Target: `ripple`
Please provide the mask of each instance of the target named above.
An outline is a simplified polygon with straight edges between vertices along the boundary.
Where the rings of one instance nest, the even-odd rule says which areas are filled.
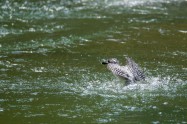
[[[9,19],[20,18],[21,20],[25,20],[25,21],[33,19],[38,19],[38,20],[46,18],[49,19],[69,17],[80,17],[80,18],[84,17],[101,18],[106,17],[105,15],[95,12],[97,13],[90,13],[90,10],[97,10],[106,12],[108,11],[113,12],[109,9],[116,8],[112,11],[116,13],[121,13],[122,11],[127,10],[129,11],[129,8],[145,6],[152,10],[162,11],[162,13],[164,12],[162,9],[162,4],[165,3],[170,4],[168,3],[176,2],[176,0],[169,0],[165,1],[161,0],[137,0],[133,1],[129,0],[109,0],[101,1],[97,0],[93,1],[88,0],[80,1],[65,1],[61,2],[53,1],[43,1],[31,2],[27,1],[23,2],[18,2],[14,0],[10,2],[11,1],[7,0],[5,1],[0,3],[1,7],[0,10],[2,14],[0,17],[4,19]],[[144,10],[138,9],[141,11],[135,11],[138,13],[142,13],[146,14],[148,10]],[[78,13],[76,12],[82,12],[82,14]],[[182,0],[180,1],[183,2]]]
[[[187,34],[187,30],[179,30],[180,34],[181,33]]]
[[[61,123],[62,119],[64,123],[143,123],[185,123],[186,92],[187,84],[185,75],[187,70],[186,65],[185,37],[183,37],[186,33],[185,27],[186,11],[186,0],[133,0],[70,0],[72,1],[45,0],[35,1],[5,0],[0,2],[0,20],[2,24],[0,28],[0,68],[0,90],[1,100],[0,113],[6,118],[12,118],[11,122],[1,122],[4,123],[11,123],[16,119],[15,123],[20,123],[19,119],[20,117],[22,122],[37,123],[42,123],[51,122],[51,118],[54,123]],[[148,68],[152,68],[148,74],[146,80],[132,84],[126,86],[123,81],[119,80],[102,68],[98,61],[107,56],[122,56],[124,53],[139,59]]]

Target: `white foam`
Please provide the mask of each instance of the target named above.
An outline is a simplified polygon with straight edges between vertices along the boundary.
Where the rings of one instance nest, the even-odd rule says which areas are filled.
[[[145,81],[139,82],[125,86],[124,83],[118,80],[110,80],[112,81],[107,80],[103,81],[96,80],[90,81],[85,83],[83,88],[80,84],[79,92],[81,92],[81,95],[99,95],[105,97],[119,97],[119,95],[134,94],[138,93],[157,92],[164,92],[171,91],[175,92],[180,85],[185,84],[185,82],[181,80],[178,79],[174,80],[170,77],[169,76],[167,77],[148,77]]]

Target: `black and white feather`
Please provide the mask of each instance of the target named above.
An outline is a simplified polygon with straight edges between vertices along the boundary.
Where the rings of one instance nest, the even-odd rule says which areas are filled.
[[[134,62],[131,58],[127,57],[126,58],[126,64],[125,66],[121,66],[119,65],[119,61],[117,59],[113,58],[108,60],[104,62],[101,63],[103,64],[107,64],[107,68],[115,75],[119,77],[129,81],[132,82],[143,80],[145,79],[145,77],[144,73],[137,63]]]

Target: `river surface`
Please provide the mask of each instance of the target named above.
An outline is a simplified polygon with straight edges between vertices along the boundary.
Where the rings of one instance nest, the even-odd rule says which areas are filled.
[[[109,124],[134,124],[138,123],[145,124],[187,124],[187,0],[39,0],[2,0],[0,3],[0,104],[0,124],[56,124]],[[146,74],[146,81],[134,83],[127,86],[120,80],[111,74],[101,62],[104,59],[115,57],[119,59],[121,64],[125,64],[125,59],[126,55],[132,58],[142,67]]]

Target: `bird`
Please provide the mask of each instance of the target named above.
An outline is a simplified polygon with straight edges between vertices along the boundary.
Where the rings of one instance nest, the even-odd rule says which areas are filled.
[[[108,70],[109,70],[115,75],[118,77],[119,77],[125,80],[127,84],[134,83],[138,81],[145,80],[145,75],[143,71],[139,66],[138,64],[134,62],[135,61],[128,57],[124,57],[126,58],[126,64],[125,66],[121,66],[119,62],[116,58],[113,58],[106,60],[103,61],[102,64],[107,65]]]

